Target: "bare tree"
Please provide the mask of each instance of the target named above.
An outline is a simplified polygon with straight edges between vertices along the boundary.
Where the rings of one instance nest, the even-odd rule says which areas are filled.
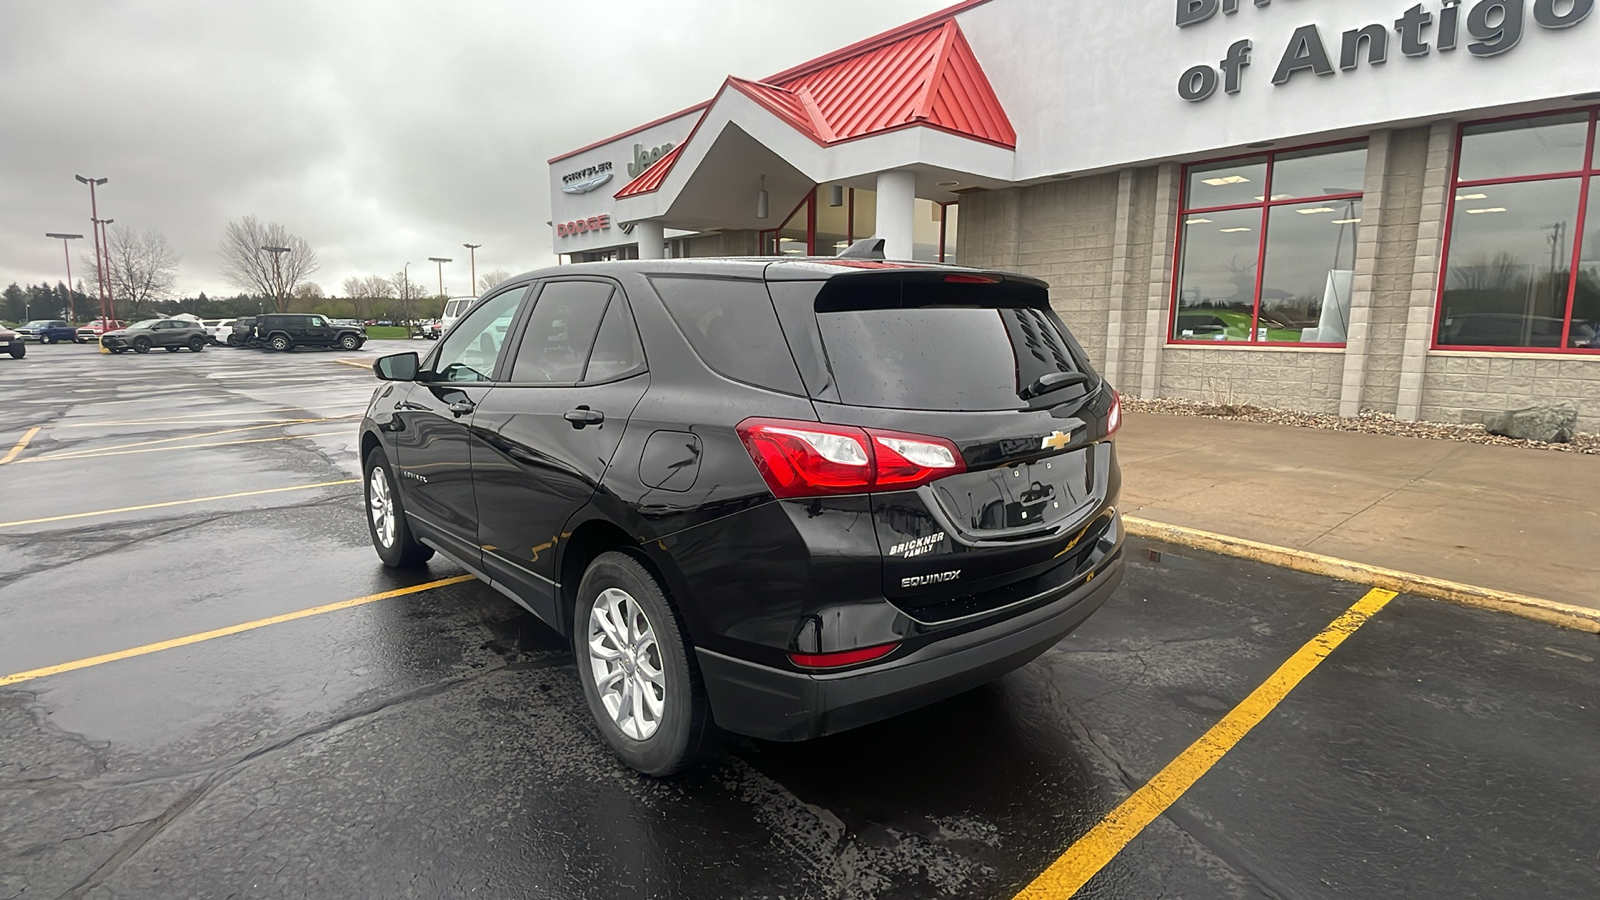
[[[180,258],[170,247],[164,235],[152,229],[134,229],[115,225],[107,232],[109,261],[108,276],[113,301],[121,306],[131,320],[143,318],[145,304],[171,298]],[[92,255],[85,254],[82,258],[92,280],[98,281],[99,269]]]
[[[225,262],[222,272],[225,279],[236,286],[274,299],[278,312],[286,312],[290,298],[309,275],[320,267],[320,261],[306,240],[291,233],[280,223],[263,223],[251,214],[242,219],[229,222],[219,248]],[[267,252],[268,247],[287,248],[286,252]]]
[[[497,269],[489,272],[479,278],[479,293],[485,293],[507,280],[511,277],[511,273],[506,271]]]

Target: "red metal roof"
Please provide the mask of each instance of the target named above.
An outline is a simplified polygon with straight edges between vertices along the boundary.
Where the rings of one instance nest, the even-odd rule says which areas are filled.
[[[680,144],[664,155],[614,196],[620,199],[651,192],[657,190],[683,150],[684,145]]]
[[[737,90],[819,144],[827,146],[907,127],[926,126],[1014,150],[1017,135],[956,20],[946,16],[915,32],[894,32],[886,39],[874,39],[806,65],[786,71],[763,83],[730,77],[723,88]],[[689,139],[616,194],[619,199],[647,193],[658,189]]]

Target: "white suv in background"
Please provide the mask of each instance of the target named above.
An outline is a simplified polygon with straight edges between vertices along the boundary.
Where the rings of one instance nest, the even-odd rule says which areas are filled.
[[[476,297],[448,298],[440,321],[440,335],[448,332],[451,327],[472,305],[476,301]]]
[[[210,343],[216,345],[226,345],[233,330],[233,326],[236,320],[231,318],[209,319],[201,320],[201,325],[206,332]]]

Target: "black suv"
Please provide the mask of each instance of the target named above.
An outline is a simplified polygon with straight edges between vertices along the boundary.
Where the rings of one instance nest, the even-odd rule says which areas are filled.
[[[337,325],[322,315],[293,313],[289,314],[267,314],[256,317],[253,324],[253,341],[258,345],[277,351],[287,351],[299,347],[337,347],[349,351],[358,350],[367,340],[365,329],[358,325]]]
[[[409,353],[383,357],[360,437],[371,537],[384,564],[417,566],[439,550],[573,640],[587,701],[607,741],[632,767],[661,776],[691,763],[718,728],[769,740],[803,740],[850,729],[965,691],[1028,663],[1074,629],[1105,601],[1123,577],[1120,474],[1112,438],[1121,423],[1120,402],[1049,305],[1047,284],[1027,277],[961,268],[838,259],[630,261],[551,269],[520,276],[477,303],[424,359]]]

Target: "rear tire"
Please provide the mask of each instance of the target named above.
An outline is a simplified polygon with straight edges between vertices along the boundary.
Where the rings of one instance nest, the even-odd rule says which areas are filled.
[[[275,334],[269,338],[267,344],[270,349],[277,352],[286,352],[292,349],[293,345],[292,341],[285,335],[281,334]]]
[[[201,353],[205,348],[207,343],[205,339],[200,337],[191,338],[187,346],[190,351],[194,353]]]
[[[420,567],[434,555],[434,550],[416,540],[409,526],[393,472],[382,449],[377,447],[368,454],[365,463],[365,494],[369,535],[380,559],[389,568],[404,569]]]
[[[643,773],[661,778],[681,771],[700,759],[714,743],[716,733],[700,674],[678,616],[653,575],[635,559],[622,552],[607,552],[594,559],[580,583],[573,623],[573,642],[584,695],[598,727],[608,744],[625,763]]]

